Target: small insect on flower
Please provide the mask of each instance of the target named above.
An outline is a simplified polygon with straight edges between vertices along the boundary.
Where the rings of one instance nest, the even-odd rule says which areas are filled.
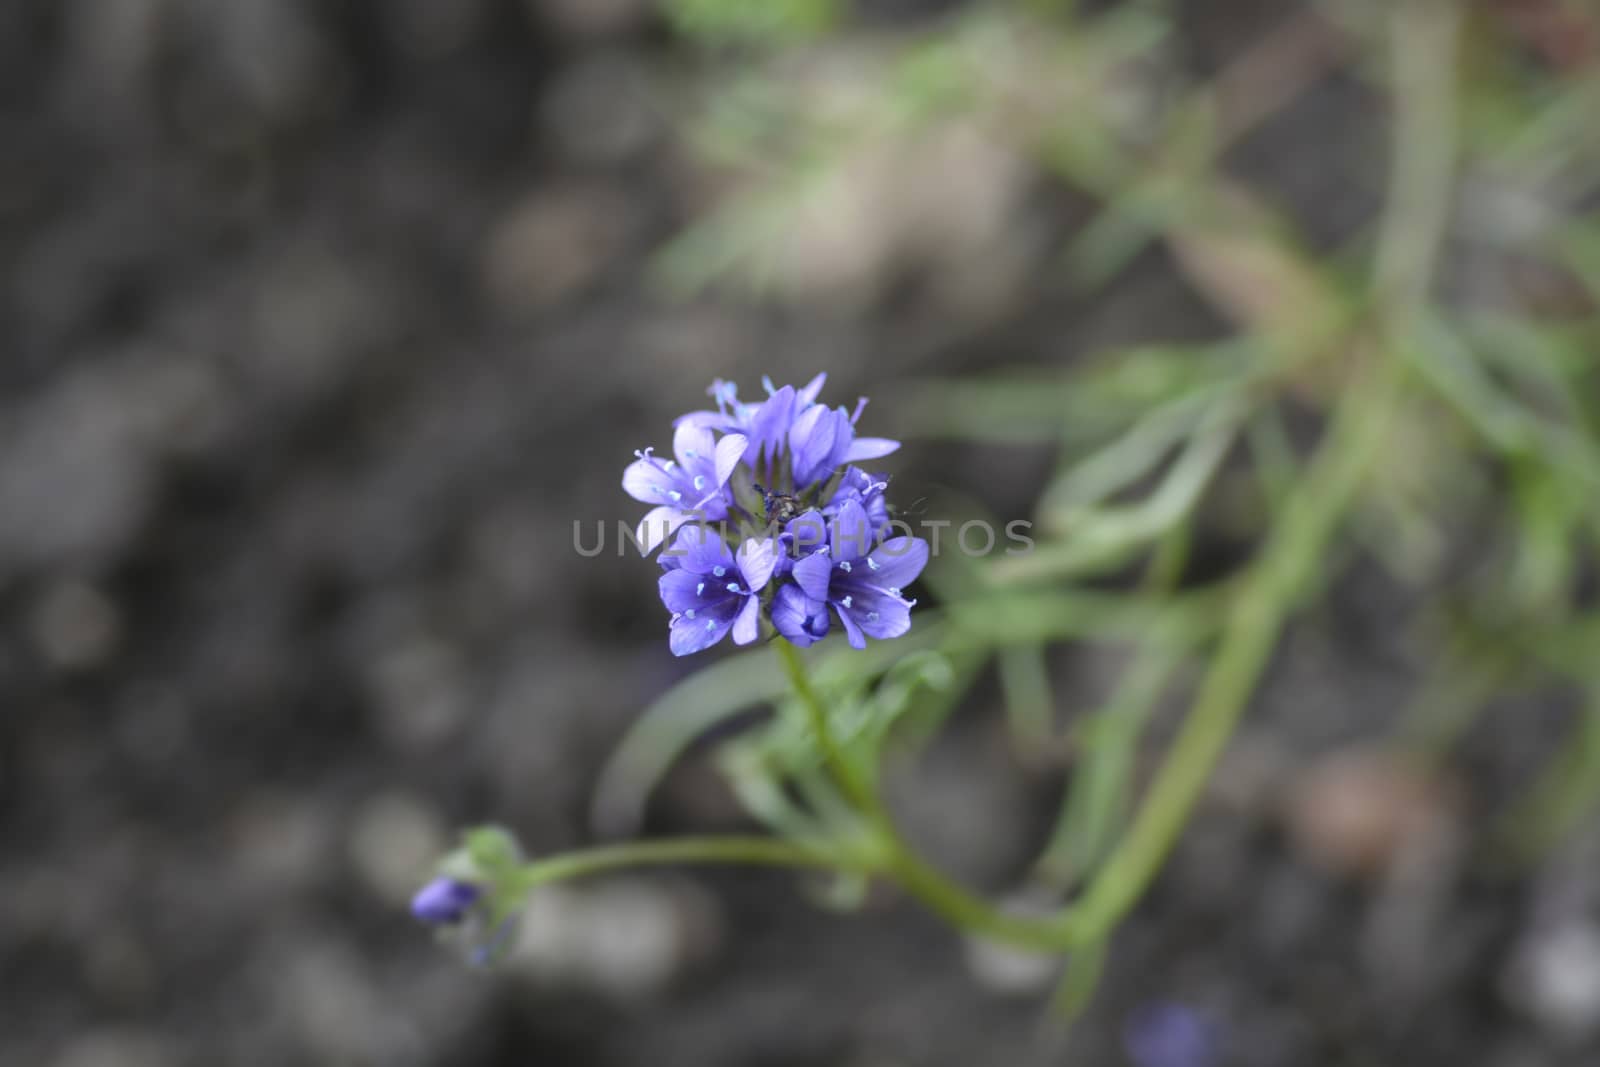
[[[765,518],[768,524],[786,525],[801,514],[805,509],[804,504],[794,495],[771,492],[758,483],[752,487],[762,496]]]

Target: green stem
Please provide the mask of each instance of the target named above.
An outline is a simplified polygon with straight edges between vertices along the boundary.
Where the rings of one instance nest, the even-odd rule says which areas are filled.
[[[1088,715],[1081,742],[1082,752],[1073,772],[1052,837],[1034,865],[1034,877],[1065,890],[1078,885],[1106,852],[1126,821],[1137,750],[1144,728],[1182,658],[1175,650],[1157,645],[1141,648],[1107,704]]]
[[[1051,917],[1029,917],[1005,912],[953,882],[923,860],[897,838],[892,843],[888,874],[905,890],[920,901],[926,908],[960,930],[985,937],[1025,951],[1046,954],[1061,953],[1072,947],[1069,932]]]
[[[897,831],[888,812],[870,782],[858,772],[834,736],[825,705],[812,684],[800,654],[794,645],[780,638],[774,642],[795,694],[805,709],[828,770],[845,797],[872,828],[883,854],[881,871],[933,912],[960,930],[985,936],[1023,950],[1047,953],[1061,951],[1068,947],[1064,930],[1053,920],[1007,914],[955,883],[921,859]]]
[[[828,771],[844,795],[859,812],[875,819],[881,817],[881,806],[874,790],[847,757],[834,736],[825,706],[811,682],[797,647],[779,636],[774,642],[792,689],[804,707]]]
[[[672,864],[733,864],[812,868],[870,874],[875,868],[873,862],[774,838],[732,835],[728,836],[701,836],[628,842],[572,851],[527,864],[519,871],[517,889],[525,893],[550,882],[589,876],[630,867]]]

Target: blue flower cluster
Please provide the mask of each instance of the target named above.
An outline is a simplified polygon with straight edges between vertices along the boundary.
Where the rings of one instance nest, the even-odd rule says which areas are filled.
[[[763,614],[777,633],[802,648],[826,636],[836,615],[852,647],[864,648],[866,638],[890,639],[908,632],[913,603],[902,592],[926,567],[928,543],[908,533],[895,537],[883,476],[867,473],[854,464],[887,456],[900,447],[896,440],[856,436],[856,427],[867,400],[861,399],[853,412],[817,402],[827,375],[820,374],[803,388],[777,387],[764,378],[767,398],[757,403],[741,402],[734,384],[717,380],[708,391],[717,409],[692,412],[676,420],[672,459],[661,459],[645,448],[623,474],[622,487],[635,499],[654,506],[639,524],[637,539],[647,552],[672,542],[661,554],[660,596],[671,614],[670,648],[681,656],[711,647],[731,632],[737,645],[758,640]]]

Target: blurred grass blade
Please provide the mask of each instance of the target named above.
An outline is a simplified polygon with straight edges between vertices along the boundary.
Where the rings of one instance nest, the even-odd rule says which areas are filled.
[[[1050,744],[1054,736],[1054,705],[1044,645],[1027,644],[1003,648],[998,651],[998,667],[1013,742],[1023,755],[1035,755]]]
[[[680,32],[697,37],[708,43],[749,43],[778,45],[813,39],[835,27],[841,19],[842,5],[839,0],[762,0],[758,4],[745,0],[664,0],[665,11],[674,28]]]
[[[1175,447],[1189,437],[1214,402],[1214,397],[1207,394],[1188,394],[1160,407],[1141,418],[1122,436],[1074,465],[1045,491],[1040,506],[1041,512],[1066,511],[1098,504],[1150,474]]]
[[[1141,649],[1107,706],[1093,713],[1084,726],[1081,758],[1074,770],[1054,835],[1036,864],[1036,878],[1066,889],[1082,881],[1108,850],[1129,810],[1136,753],[1144,728],[1180,661],[1170,649]]]
[[[1496,386],[1472,352],[1463,341],[1435,317],[1424,317],[1406,350],[1413,366],[1471,426],[1499,451],[1512,454],[1525,453],[1532,444],[1525,416],[1521,409]]]
[[[1128,506],[1076,509],[1051,498],[1055,490],[1046,493],[1045,529],[1064,533],[1058,547],[1051,546],[996,564],[996,574],[1012,581],[1057,577],[1088,560],[1118,560],[1166,533],[1191,512],[1231,448],[1244,412],[1241,400],[1230,396],[1211,410],[1202,429],[1195,433],[1152,493],[1140,503]]]
[[[1299,462],[1283,418],[1283,412],[1277,404],[1264,404],[1250,419],[1246,428],[1246,439],[1262,496],[1273,516],[1280,514],[1299,475]]]
[[[1346,302],[1341,292],[1290,238],[1280,235],[1287,227],[1240,188],[1220,184],[1208,202],[1188,213],[1183,224],[1171,230],[1167,238],[1180,268],[1217,309],[1244,330],[1251,331],[1275,351],[1298,351],[1346,317]]]

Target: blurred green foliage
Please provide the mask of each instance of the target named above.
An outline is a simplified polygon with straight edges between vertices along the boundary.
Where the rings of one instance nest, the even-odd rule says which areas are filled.
[[[1061,759],[1069,778],[1059,824],[1034,873],[1067,902],[1061,917],[1077,948],[1059,1000],[1070,1009],[1086,1001],[1107,939],[1158,868],[1257,685],[1286,624],[1328,592],[1358,555],[1373,558],[1417,597],[1416,627],[1427,652],[1413,707],[1396,710],[1395,743],[1443,761],[1483,710],[1509,689],[1540,688],[1572,703],[1572,737],[1553,766],[1502,819],[1498,842],[1524,857],[1554,846],[1600,806],[1600,297],[1600,61],[1557,62],[1495,5],[1325,3],[1291,11],[1212,78],[1185,78],[1173,51],[1169,4],[1119,4],[1090,17],[1065,4],[977,3],[928,26],[826,37],[846,21],[840,4],[672,0],[674,24],[708,43],[761,42],[717,66],[691,139],[732,190],[660,255],[661,277],[682,292],[715,285],[782,300],[773,280],[808,207],[871,153],[911,145],[941,128],[972,127],[1095,209],[1046,266],[1081,293],[1113,285],[1153,246],[1234,331],[1224,340],[1136,345],[1092,353],[1064,371],[998,370],[978,378],[911,382],[893,408],[902,435],[996,444],[1053,443],[1061,460],[1036,506],[1037,551],[979,562],[944,559],[925,579],[939,598],[908,638],[860,654],[826,644],[807,658],[851,764],[871,778],[892,747],[928,736],[990,662],[996,666],[1020,750]],[[696,736],[756,703],[773,702],[778,713],[724,746],[723,765],[751,813],[777,834],[819,841],[860,832],[858,813],[819,769],[824,757],[767,649],[717,663],[665,695],[623,746],[600,790],[596,818],[612,831],[634,824],[648,788]],[[1249,187],[1227,165],[1228,150],[1335,72],[1369,86],[1392,112],[1384,206],[1352,239],[1319,250],[1269,190]],[[1126,674],[1102,707],[1062,710],[1051,688],[1050,649],[1077,640],[1125,648]],[[1253,546],[1230,572],[1200,582],[1190,577],[1189,549],[1224,510]],[[1162,765],[1142,791],[1134,773],[1157,707],[1188,701]]]
[[[785,43],[814,37],[835,27],[842,15],[840,0],[763,0],[753,3],[743,0],[666,0],[666,13],[676,29],[708,43]]]

